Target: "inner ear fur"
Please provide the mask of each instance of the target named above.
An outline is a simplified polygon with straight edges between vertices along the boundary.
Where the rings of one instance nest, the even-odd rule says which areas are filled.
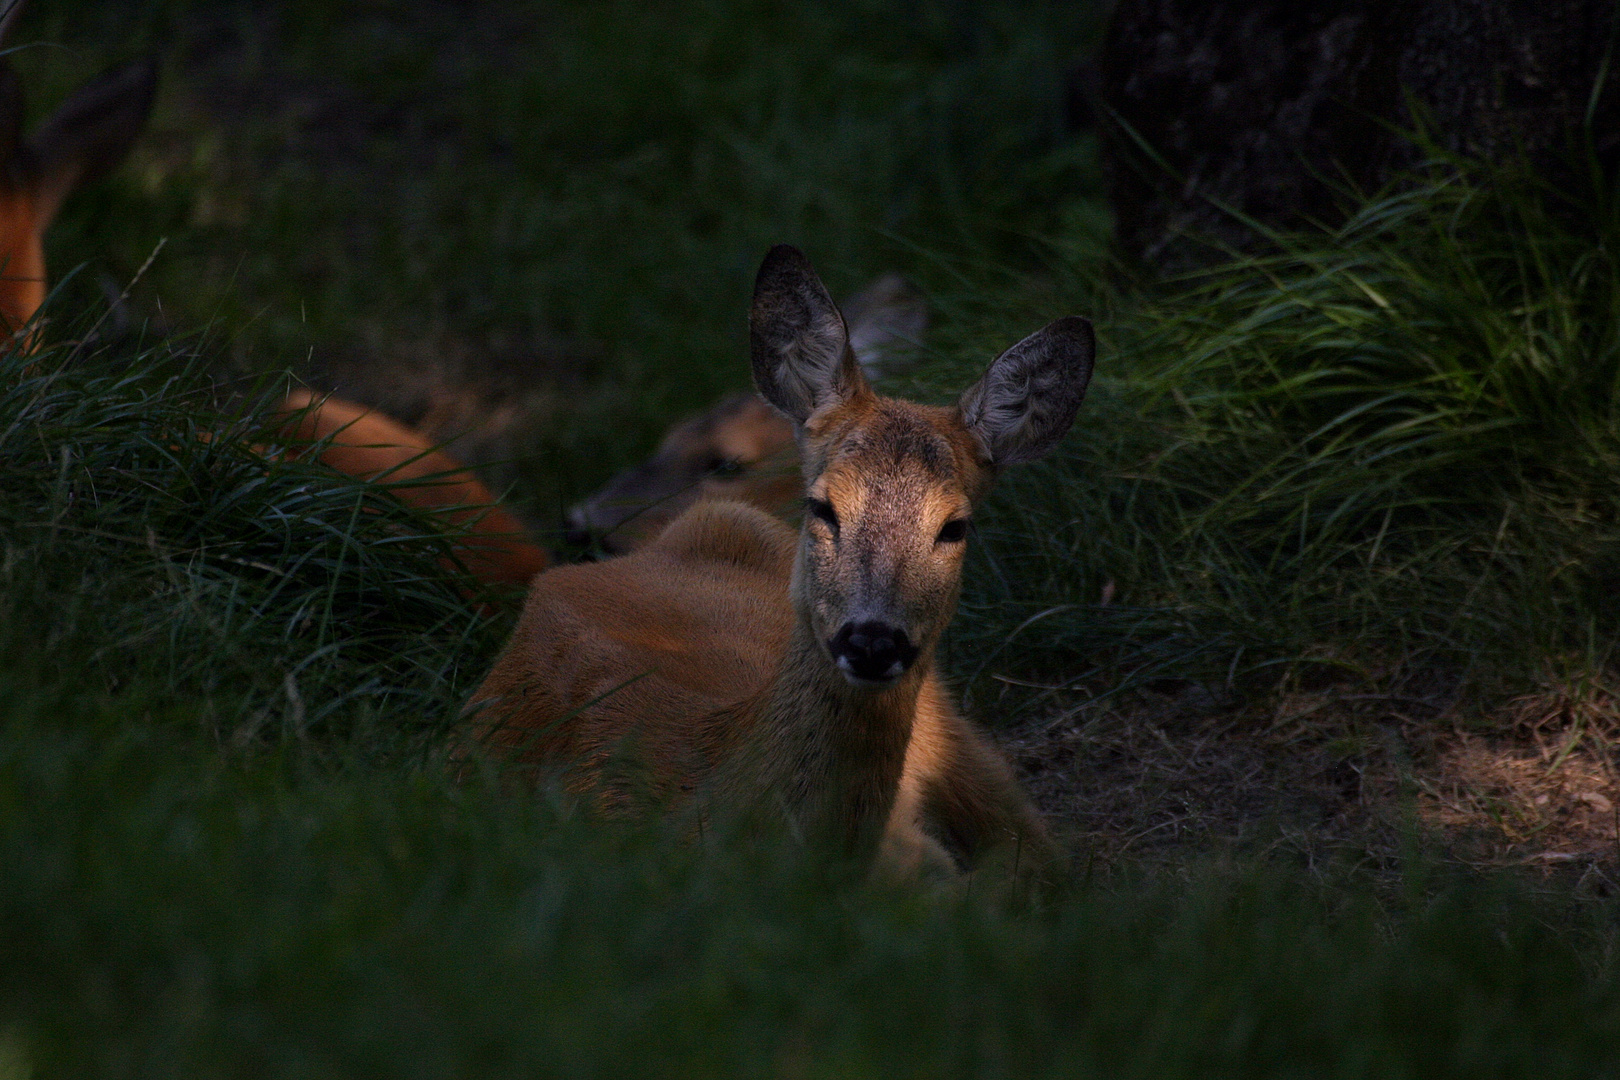
[[[768,252],[757,275],[750,317],[751,362],[755,384],[765,400],[800,425],[816,410],[867,391],[867,384],[850,345],[846,324],[835,303],[803,253],[790,245],[778,245]]]
[[[975,435],[997,467],[1038,458],[1050,450],[1071,426],[1091,378],[1095,355],[1095,336],[1090,320],[1072,315],[1055,321],[1009,348],[991,364],[983,377],[963,394],[958,405],[964,423]]]

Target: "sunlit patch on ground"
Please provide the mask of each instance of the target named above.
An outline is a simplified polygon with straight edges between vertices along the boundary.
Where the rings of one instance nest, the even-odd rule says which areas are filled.
[[[1550,864],[1590,858],[1614,864],[1620,857],[1620,782],[1615,769],[1613,736],[1620,711],[1615,695],[1603,686],[1554,685],[1510,702],[1511,736],[1485,737],[1459,732],[1444,742],[1434,768],[1419,774],[1419,811],[1425,821],[1443,829],[1466,831],[1480,838],[1486,857],[1499,861],[1525,860]]]
[[[1620,778],[1611,751],[1615,698],[1599,692],[1572,693],[1567,686],[1513,702],[1516,725],[1491,725],[1504,734],[1480,735],[1442,718],[1417,723],[1407,714],[1418,702],[1370,695],[1361,700],[1295,694],[1275,704],[1284,722],[1310,716],[1314,724],[1281,723],[1268,730],[1194,687],[1171,693],[1142,692],[1113,706],[1053,714],[1005,733],[1002,740],[1036,799],[1083,865],[1168,864],[1220,851],[1293,855],[1308,862],[1347,859],[1372,872],[1395,866],[1417,836],[1427,849],[1471,865],[1517,865],[1579,871],[1608,893],[1620,862]]]

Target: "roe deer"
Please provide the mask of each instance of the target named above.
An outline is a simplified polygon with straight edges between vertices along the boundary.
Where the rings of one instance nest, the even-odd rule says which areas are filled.
[[[734,499],[776,514],[792,514],[802,506],[803,482],[798,470],[792,423],[753,393],[736,393],[671,428],[652,457],[615,475],[602,488],[569,510],[566,522],[570,543],[596,543],[610,554],[631,551],[652,539],[687,506],[704,499]],[[852,349],[867,375],[876,375],[920,341],[927,324],[927,305],[898,274],[885,273],[843,304]]]
[[[157,82],[157,66],[151,59],[138,60],[104,74],[79,88],[33,135],[23,138],[24,94],[19,77],[4,58],[0,56],[0,333],[10,338],[22,332],[47,297],[43,236],[68,194],[107,173],[128,154],[150,111]],[[0,45],[4,40],[22,4],[17,0],[0,17]]]
[[[881,398],[871,390],[849,346],[845,322],[803,254],[782,245],[768,253],[757,278],[751,315],[752,371],[759,392],[795,426],[808,508],[798,534],[759,509],[728,501],[699,502],[639,551],[613,560],[555,568],[536,577],[509,646],[468,705],[485,746],[537,765],[560,767],[568,787],[618,806],[637,793],[729,813],[784,812],[794,833],[834,853],[900,871],[972,869],[997,850],[1020,862],[1026,878],[1052,871],[1060,857],[1001,755],[959,713],[935,666],[935,647],[956,606],[971,513],[1002,467],[1042,455],[1067,431],[1084,395],[1095,353],[1091,324],[1078,316],[1058,320],[1006,350],[952,408]],[[627,750],[644,772],[628,787],[612,775],[612,761]]]
[[[456,556],[473,576],[485,584],[525,584],[550,562],[547,553],[530,539],[523,526],[464,465],[422,434],[378,412],[335,397],[318,398],[306,389],[295,389],[276,411],[288,421],[282,433],[290,439],[319,444],[318,461],[340,473],[387,484],[390,491],[408,505],[436,513],[445,523],[466,528],[455,544]]]
[[[18,339],[43,303],[48,290],[42,238],[69,192],[107,173],[127,155],[153,106],[158,68],[149,57],[117,68],[80,87],[29,139],[21,137],[25,95],[15,70],[0,56],[0,333],[29,348],[33,338]],[[290,394],[277,411],[293,418],[289,436],[313,441],[331,438],[321,451],[319,460],[338,471],[366,479],[381,477],[402,500],[421,509],[445,510],[445,519],[458,526],[471,523],[469,535],[458,543],[458,557],[484,583],[523,584],[550,561],[509,513],[493,504],[493,495],[460,464],[420,434],[338,398],[316,403],[306,390]],[[18,0],[0,13],[0,45],[4,41],[22,5]]]

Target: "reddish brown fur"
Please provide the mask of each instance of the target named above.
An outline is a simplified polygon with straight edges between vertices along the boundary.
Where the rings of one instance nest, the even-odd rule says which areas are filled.
[[[558,567],[536,579],[509,649],[474,696],[474,702],[522,701],[518,709],[496,708],[478,720],[490,743],[525,760],[568,765],[578,787],[594,785],[605,762],[628,737],[648,762],[658,762],[651,793],[666,797],[691,788],[746,735],[746,728],[716,719],[769,682],[772,658],[785,644],[792,618],[785,586],[793,555],[793,533],[771,517],[734,503],[700,503],[643,549],[615,561]],[[588,704],[592,709],[578,723],[554,724],[550,722]]]
[[[390,491],[407,504],[431,512],[450,525],[468,530],[457,541],[457,557],[478,580],[487,584],[525,584],[550,563],[546,552],[533,542],[520,522],[497,503],[493,494],[467,468],[420,433],[384,415],[336,397],[318,398],[306,389],[292,391],[277,412],[291,418],[285,437],[303,442],[325,441],[318,458],[327,467],[354,477],[388,483]]]
[[[15,334],[25,326],[44,301],[46,294],[46,279],[42,237],[48,221],[42,220],[34,195],[27,189],[0,191],[0,332],[7,336]]]

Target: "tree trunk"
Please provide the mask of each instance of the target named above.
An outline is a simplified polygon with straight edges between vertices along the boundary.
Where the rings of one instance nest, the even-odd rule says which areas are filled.
[[[1599,80],[1615,33],[1615,0],[1322,0],[1118,0],[1099,59],[1107,160],[1120,254],[1163,271],[1209,261],[1214,249],[1189,237],[1252,250],[1257,236],[1218,203],[1269,226],[1288,228],[1343,220],[1347,187],[1370,192],[1419,160],[1421,151],[1390,128],[1422,126],[1445,149],[1496,161],[1521,153],[1556,179],[1573,179],[1561,157],[1592,108],[1592,136],[1600,158],[1611,162],[1620,146],[1616,94]]]

